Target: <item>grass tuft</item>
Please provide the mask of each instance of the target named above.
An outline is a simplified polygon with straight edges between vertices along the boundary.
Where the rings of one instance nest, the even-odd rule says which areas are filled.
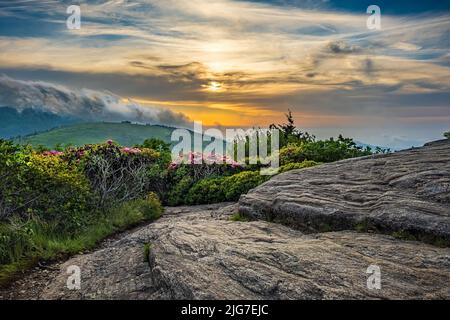
[[[230,218],[231,221],[240,222],[248,222],[249,220],[249,219],[241,214],[242,213],[237,212],[233,214]]]

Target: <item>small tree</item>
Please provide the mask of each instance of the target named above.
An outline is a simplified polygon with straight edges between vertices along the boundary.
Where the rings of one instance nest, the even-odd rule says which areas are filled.
[[[269,129],[276,129],[280,130],[280,147],[283,147],[292,142],[294,143],[301,142],[311,142],[315,140],[315,136],[310,134],[307,132],[303,132],[297,129],[295,125],[294,120],[292,113],[290,109],[288,109],[288,113],[285,114],[287,123],[281,124],[275,125],[277,124],[271,124]]]

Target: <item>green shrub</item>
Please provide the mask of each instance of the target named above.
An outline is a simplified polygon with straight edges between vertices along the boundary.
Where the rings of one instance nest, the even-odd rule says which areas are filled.
[[[143,141],[142,145],[138,145],[137,147],[142,148],[146,148],[156,150],[154,151],[169,153],[170,155],[170,143],[167,143],[160,139],[156,138],[150,138]]]
[[[0,265],[15,263],[19,262],[23,257],[29,253],[34,250],[34,245],[32,241],[32,235],[33,231],[24,224],[17,221],[11,221],[7,224],[0,224]]]
[[[136,206],[137,204],[138,209],[143,215],[143,217],[147,220],[153,220],[157,219],[161,216],[163,212],[163,208],[160,201],[156,195],[157,194],[151,193],[144,199],[140,200],[135,200]]]
[[[0,142],[0,220],[7,220],[14,217],[26,220],[36,217],[45,222],[49,228],[56,232],[70,232],[75,233],[78,229],[87,224],[93,211],[95,198],[90,188],[89,182],[85,177],[82,171],[75,165],[64,160],[59,153],[37,153],[27,147],[14,146],[10,143]]]
[[[264,176],[260,175],[259,171],[244,171],[231,176],[203,179],[192,185],[192,179],[185,177],[175,188],[170,195],[169,204],[173,205],[188,204],[207,204],[228,201],[235,201],[239,199],[240,195],[245,193],[271,178],[268,176]]]
[[[300,169],[312,167],[321,164],[319,163],[314,161],[306,160],[300,163],[290,163],[280,167],[279,172],[279,173],[283,173],[288,171],[296,169]]]
[[[187,195],[186,202],[189,204],[205,204],[216,203],[224,201],[225,197],[222,184],[223,184],[224,178],[212,178],[208,179],[201,180],[192,186],[189,191]]]
[[[236,201],[239,199],[240,195],[245,194],[250,190],[254,188],[268,180],[271,176],[266,176],[260,175],[259,171],[244,171],[235,175],[225,178],[222,185],[223,193],[224,191],[226,201]]]
[[[23,171],[23,178],[26,183],[28,198],[31,194],[36,200],[29,204],[24,204],[27,215],[36,215],[54,229],[55,232],[65,232],[76,233],[79,229],[88,224],[93,217],[95,198],[91,190],[89,182],[80,170],[62,159],[58,156],[46,156],[34,153],[27,164],[29,170]]]
[[[308,160],[319,162],[332,162],[345,159],[369,155],[373,154],[369,147],[364,149],[356,145],[356,143],[351,139],[340,136],[337,139],[331,138],[327,140],[308,142],[296,144],[290,144],[280,150],[280,161],[281,165],[292,163],[299,163]]]
[[[190,189],[193,184],[193,179],[189,176],[185,176],[177,183],[174,186],[168,194],[167,199],[167,204],[171,206],[175,206],[185,204],[186,202],[186,196],[188,193]]]
[[[450,139],[450,130],[449,132],[445,132],[444,134],[444,138],[445,137],[449,139]]]

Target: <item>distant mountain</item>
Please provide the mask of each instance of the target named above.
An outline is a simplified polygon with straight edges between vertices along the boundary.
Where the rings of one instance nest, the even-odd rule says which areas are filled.
[[[7,107],[0,107],[0,138],[10,139],[14,137],[27,135],[65,125],[79,122],[79,120],[67,117],[62,117],[54,114],[33,109],[26,109],[21,112],[17,111],[15,108]]]
[[[363,148],[369,147],[373,150],[371,151],[375,151],[376,148],[380,148],[384,150],[397,151],[397,149],[396,148],[392,148],[380,146],[377,146],[372,144],[368,144],[363,142],[357,141],[355,141],[356,145]]]
[[[127,122],[118,123],[104,122],[97,122],[95,123],[82,123],[65,126],[47,131],[15,139],[19,143],[30,144],[36,147],[40,145],[44,146],[48,148],[53,148],[58,145],[68,145],[81,146],[87,144],[92,144],[105,142],[106,140],[110,139],[122,145],[129,146],[142,143],[145,139],[152,138],[158,138],[168,143],[171,143],[171,136],[172,132],[175,128],[157,125],[146,125],[134,124]]]

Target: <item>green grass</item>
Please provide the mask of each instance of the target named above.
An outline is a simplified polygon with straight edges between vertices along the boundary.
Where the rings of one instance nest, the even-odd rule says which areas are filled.
[[[145,262],[149,263],[150,261],[150,254],[152,245],[149,243],[148,243],[144,245],[144,262]]]
[[[242,213],[237,212],[233,214],[230,218],[231,221],[240,222],[248,222],[249,220],[249,219],[241,214]]]
[[[22,137],[14,142],[24,144],[30,144],[35,147],[42,146],[49,148],[53,148],[59,145],[63,146],[67,145],[80,146],[87,144],[103,143],[107,140],[111,139],[122,145],[129,146],[143,143],[144,140],[150,138],[158,138],[168,143],[171,143],[171,134],[174,128],[155,125],[143,125],[127,123],[113,123],[100,122],[96,123],[88,123],[69,125],[33,135]]]
[[[113,234],[127,229],[145,221],[152,221],[159,218],[162,214],[163,209],[159,203],[154,202],[153,198],[142,200],[137,200],[125,203],[115,208],[110,210],[100,218],[96,219],[94,223],[74,237],[64,236],[60,236],[49,233],[40,224],[33,224],[31,235],[29,241],[32,245],[33,249],[25,249],[20,242],[3,250],[9,250],[5,253],[12,257],[11,263],[4,265],[0,265],[0,286],[5,284],[14,279],[17,275],[33,266],[39,261],[52,261],[64,258],[95,248],[100,241]]]

